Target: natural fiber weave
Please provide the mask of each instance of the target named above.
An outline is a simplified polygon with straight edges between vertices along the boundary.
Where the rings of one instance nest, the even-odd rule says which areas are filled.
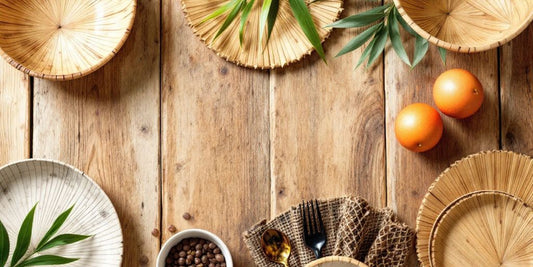
[[[181,0],[183,10],[193,31],[204,43],[221,57],[231,62],[250,68],[271,69],[285,66],[302,58],[313,51],[313,48],[294,17],[288,1],[284,0],[280,2],[279,12],[268,45],[265,44],[267,38],[263,37],[262,43],[259,43],[259,20],[262,1],[256,1],[250,13],[245,27],[244,40],[241,47],[239,40],[240,14],[217,39],[213,41],[214,38],[227,16],[221,16],[202,23],[203,19],[229,0]],[[332,29],[324,27],[337,20],[342,10],[343,0],[323,0],[308,4],[308,7],[322,42],[328,37]]]
[[[533,19],[533,0],[394,0],[399,12],[409,25],[421,36],[436,45],[452,51],[469,53],[478,52],[498,47],[511,40],[527,28]]]
[[[364,199],[357,197],[346,197],[327,200],[318,201],[326,230],[328,240],[323,250],[323,256],[348,256],[365,263],[370,267],[383,266],[403,266],[408,255],[413,235],[412,231],[406,225],[399,223],[390,209],[374,210]],[[288,211],[281,214],[269,222],[264,221],[256,225],[244,234],[244,240],[257,266],[264,267],[276,267],[277,265],[268,261],[263,252],[260,245],[260,239],[263,232],[267,229],[273,228],[284,232],[291,241],[291,255],[289,259],[289,266],[303,266],[316,259],[313,252],[305,246],[303,235],[303,225],[301,216],[297,207],[293,207]]]
[[[451,203],[462,196],[469,193],[482,190],[492,190],[506,192],[519,198],[529,205],[533,205],[533,158],[528,156],[508,151],[486,151],[468,156],[454,163],[440,175],[430,187],[420,207],[417,219],[417,254],[420,261],[424,267],[430,266],[429,259],[429,247],[431,230],[440,213]]]

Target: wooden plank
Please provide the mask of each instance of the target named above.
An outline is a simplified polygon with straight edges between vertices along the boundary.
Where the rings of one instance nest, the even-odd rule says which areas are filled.
[[[327,65],[322,62],[315,53],[301,62],[287,68],[272,72],[271,91],[271,156],[273,187],[272,196],[273,204],[272,217],[305,199],[342,196],[347,195],[361,195],[377,206],[385,206],[384,119],[382,65],[378,64],[367,71],[363,68],[353,71],[362,50],[337,58],[333,57],[357,32],[353,30],[335,30],[325,44],[329,61]],[[361,0],[349,0],[344,3],[345,10],[343,16],[350,15],[367,9],[376,4]]]
[[[68,82],[53,82],[35,79],[34,118],[34,156],[57,159],[76,166],[84,171],[98,183],[109,196],[118,212],[122,224],[124,239],[124,266],[154,266],[160,245],[159,238],[151,235],[152,229],[160,227],[160,199],[159,135],[160,87],[159,46],[160,1],[140,0],[134,29],[125,45],[114,59],[102,69],[84,78]]]
[[[234,258],[235,266],[254,266],[240,235],[258,221],[268,217],[270,206],[269,145],[269,126],[268,113],[269,93],[268,72],[245,69],[220,59],[199,40],[188,26],[178,1],[166,0],[163,4],[163,55],[162,132],[163,174],[163,214],[164,240],[173,234],[166,230],[171,225],[177,226],[178,231],[188,228],[203,228],[220,236],[228,245]],[[187,221],[181,216],[188,212],[193,218]]]
[[[439,174],[453,162],[465,156],[482,150],[497,149],[499,145],[499,129],[498,80],[498,62],[496,50],[475,54],[457,54],[449,53],[446,67],[442,63],[436,47],[430,47],[430,51],[424,60],[413,70],[401,62],[392,50],[387,55],[385,61],[386,117],[387,163],[387,177],[388,205],[396,211],[401,219],[408,223],[414,229],[419,206],[430,185]],[[444,135],[437,147],[425,153],[416,153],[406,150],[397,142],[394,131],[394,120],[401,109],[410,104],[418,102],[426,103],[435,107],[432,95],[433,84],[437,77],[444,71],[453,68],[464,68],[475,74],[484,86],[485,98],[482,108],[476,114],[469,118],[461,120],[452,119],[441,114],[444,122]],[[413,253],[409,266],[416,265],[416,258]],[[412,43],[406,48],[412,52]]]
[[[510,43],[504,45],[501,51],[501,123],[502,127],[501,132],[502,149],[510,150],[531,155],[533,155],[533,129],[532,116],[533,108],[531,103],[533,103],[533,51],[531,51],[531,43],[533,43],[533,26],[530,26],[527,30]]]
[[[31,94],[29,77],[12,67],[5,61],[1,60],[0,65],[0,149],[0,166],[13,161],[23,159],[30,156],[30,105]]]

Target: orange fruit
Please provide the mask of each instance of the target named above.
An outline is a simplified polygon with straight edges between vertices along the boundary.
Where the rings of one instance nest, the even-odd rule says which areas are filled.
[[[442,136],[443,130],[443,122],[440,115],[437,110],[427,104],[419,103],[415,103],[404,108],[398,115],[395,121],[395,131],[396,137],[400,144],[411,151],[422,152],[429,150],[437,145]]]
[[[436,81],[433,88],[433,97],[437,107],[445,114],[451,117],[462,119],[473,115],[482,106],[484,95],[482,86],[478,79],[470,72],[462,69],[452,69],[441,74]]]

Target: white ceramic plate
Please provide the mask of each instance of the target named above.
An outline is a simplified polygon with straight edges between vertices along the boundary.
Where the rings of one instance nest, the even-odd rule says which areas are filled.
[[[0,219],[5,226],[10,237],[11,254],[14,248],[20,225],[31,208],[38,202],[34,217],[34,222],[30,252],[34,248],[55,220],[57,216],[74,204],[74,208],[67,220],[57,234],[71,233],[78,234],[93,235],[93,237],[75,244],[50,249],[44,254],[50,254],[81,259],[68,266],[100,267],[113,266],[122,266],[123,240],[121,226],[116,212],[111,202],[101,188],[82,172],[68,165],[54,161],[30,159],[10,164],[0,168]]]

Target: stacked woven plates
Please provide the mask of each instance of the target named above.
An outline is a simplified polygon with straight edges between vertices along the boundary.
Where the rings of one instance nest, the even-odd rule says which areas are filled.
[[[533,159],[527,156],[505,151],[491,151],[472,155],[457,162],[442,173],[432,185],[424,199],[417,218],[417,254],[423,266],[439,267],[470,266],[533,266],[533,207]]]

